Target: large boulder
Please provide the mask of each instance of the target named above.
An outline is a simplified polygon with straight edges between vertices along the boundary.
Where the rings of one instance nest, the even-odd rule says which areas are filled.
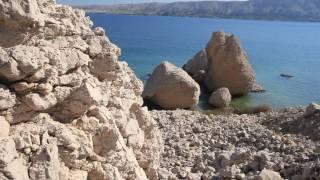
[[[208,63],[206,50],[204,49],[200,51],[191,59],[183,66],[183,69],[195,80],[200,83],[204,80],[207,69],[207,63]]]
[[[209,99],[209,104],[215,107],[216,107],[220,108],[229,106],[232,99],[232,97],[228,88],[220,88],[212,93]]]
[[[186,72],[170,63],[165,61],[156,67],[152,74],[148,80],[143,93],[143,97],[150,100],[157,105],[165,109],[190,108],[194,107],[198,103],[200,94],[200,87]]]
[[[205,84],[208,89],[212,91],[222,87],[227,87],[232,95],[242,95],[247,93],[251,91],[255,83],[255,74],[251,66],[248,61],[247,55],[240,45],[239,40],[235,36],[231,35],[227,35],[223,32],[215,32],[210,40],[207,45],[206,50],[208,58],[208,70],[205,81]]]

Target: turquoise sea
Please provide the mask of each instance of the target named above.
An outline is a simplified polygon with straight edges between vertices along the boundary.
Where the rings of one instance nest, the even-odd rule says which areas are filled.
[[[234,103],[238,103],[250,105],[269,105],[275,108],[289,106],[305,105],[311,102],[320,102],[320,23],[292,22],[264,21],[221,19],[174,17],[142,16],[112,15],[95,13],[88,13],[96,26],[100,26],[105,28],[110,39],[122,49],[122,53],[121,60],[127,61],[131,67],[142,80],[146,80],[147,74],[152,72],[156,65],[164,60],[168,60],[180,67],[197,52],[205,46],[210,37],[212,32],[222,30],[228,33],[234,34],[240,38],[243,48],[247,51],[250,61],[256,73],[258,81],[266,89],[266,93],[256,94],[250,94],[247,96],[239,99],[235,99]],[[294,78],[288,79],[280,77],[281,73],[294,75]]]

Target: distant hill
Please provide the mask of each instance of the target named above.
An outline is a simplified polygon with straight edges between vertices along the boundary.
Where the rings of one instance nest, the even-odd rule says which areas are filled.
[[[133,4],[111,5],[86,6],[78,7],[90,12],[102,12],[116,14],[146,15],[173,16],[211,17],[224,18],[256,19],[273,20],[307,21],[320,21],[320,0],[250,0],[248,1],[230,1],[226,2],[220,1],[180,2],[170,3],[149,3]]]

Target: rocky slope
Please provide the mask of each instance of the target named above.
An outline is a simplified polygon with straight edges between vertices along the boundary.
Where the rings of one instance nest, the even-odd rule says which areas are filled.
[[[146,108],[142,108],[143,101],[141,95],[143,88],[142,82],[138,80],[126,63],[117,61],[121,50],[110,42],[102,28],[91,29],[92,23],[81,10],[74,10],[69,6],[56,5],[55,0],[12,0],[8,1],[0,1],[0,128],[0,180],[58,180],[93,180],[116,179],[156,179],[161,149],[161,135],[156,123]]]
[[[283,178],[296,180],[307,179],[319,179],[320,175],[319,152],[319,142],[320,114],[319,112],[307,118],[303,116],[305,112],[304,108],[291,108],[276,112],[264,113],[256,115],[206,115],[202,113],[182,110],[170,111],[152,111],[152,115],[158,122],[163,133],[164,149],[161,162],[160,177],[164,179],[249,179],[275,180]]]

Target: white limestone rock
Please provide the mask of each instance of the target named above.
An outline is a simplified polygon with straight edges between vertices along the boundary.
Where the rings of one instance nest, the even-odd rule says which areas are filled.
[[[10,129],[10,125],[6,119],[4,118],[6,117],[0,116],[0,138],[3,137],[8,137],[9,135]]]
[[[143,93],[143,97],[150,100],[157,105],[165,109],[190,108],[196,106],[199,100],[200,92],[200,87],[186,72],[170,63],[165,61],[156,67],[152,74],[148,80]]]
[[[209,99],[209,104],[215,107],[221,108],[229,106],[232,99],[232,97],[228,88],[219,88],[218,90],[214,91],[211,95]]]
[[[206,47],[206,50],[208,58],[208,71],[205,80],[205,84],[208,89],[212,91],[224,87],[228,88],[232,95],[241,95],[246,94],[252,90],[256,82],[255,74],[248,60],[246,53],[242,48],[238,39],[233,35],[228,35],[223,32],[215,32],[212,36]]]
[[[256,180],[282,180],[282,179],[279,173],[271,170],[263,169],[265,170],[262,170],[260,174],[254,179]]]
[[[5,110],[13,107],[16,103],[16,97],[13,93],[12,94],[9,90],[5,85],[1,85],[0,83],[0,110]]]
[[[13,0],[0,2],[0,83],[5,85],[0,85],[0,108],[1,142],[9,138],[7,142],[0,143],[0,179],[16,179],[20,180],[37,179],[62,179],[67,176],[68,180],[91,179],[145,179],[153,177],[160,165],[161,135],[156,123],[147,110],[142,108],[143,100],[141,96],[143,89],[143,84],[135,75],[126,62],[118,62],[121,51],[117,46],[111,43],[102,28],[91,29],[92,23],[83,10],[75,10],[70,7],[56,4],[54,0]]]
[[[0,177],[6,180],[14,179],[21,180],[29,180],[27,169],[27,166],[23,164],[23,162],[16,151],[15,144],[12,138],[0,138],[0,170],[1,168]]]

